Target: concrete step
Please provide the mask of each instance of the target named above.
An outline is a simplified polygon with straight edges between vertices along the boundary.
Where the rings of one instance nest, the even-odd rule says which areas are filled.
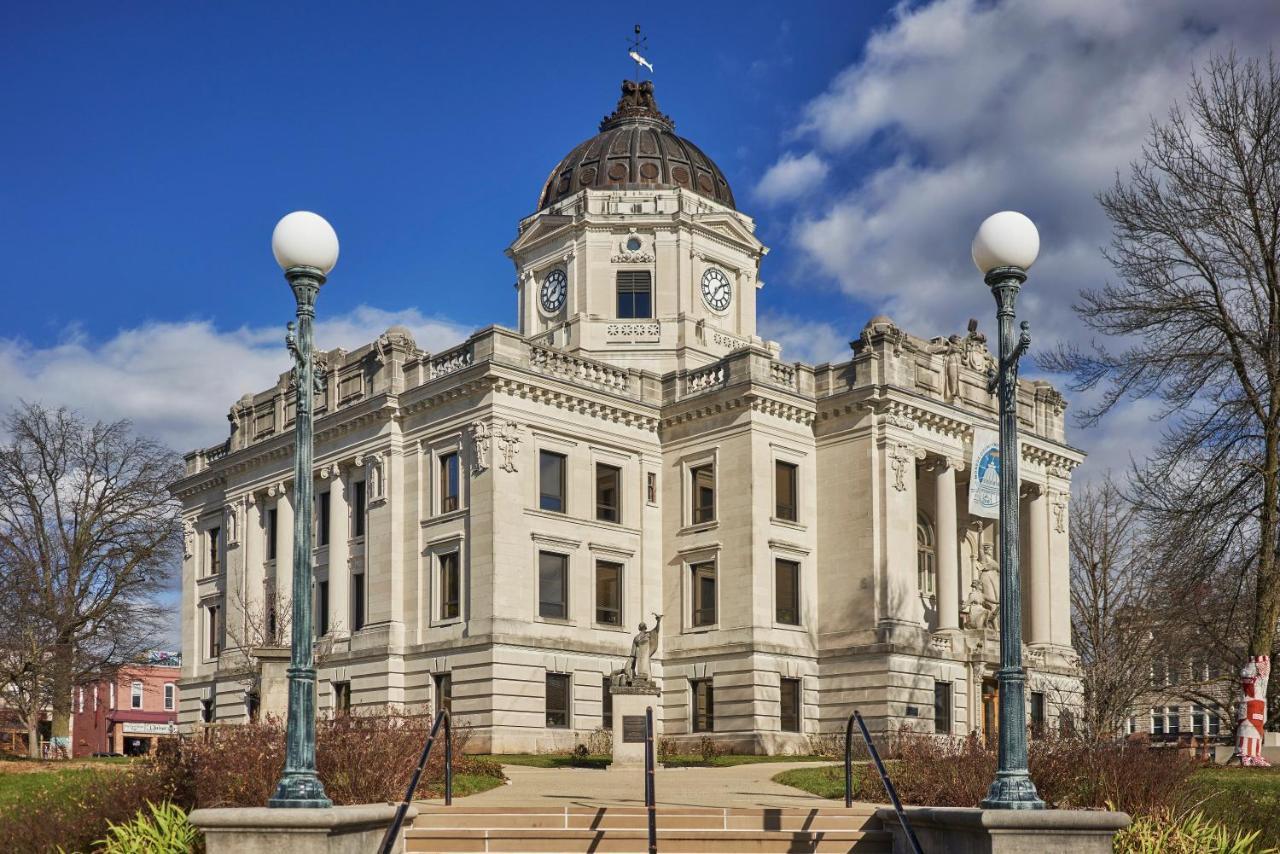
[[[647,811],[639,807],[571,807],[563,808],[445,807],[423,805],[405,836],[405,853],[416,852],[530,852],[567,854],[629,852],[648,852]],[[659,808],[656,818],[659,850],[665,854],[762,854],[766,852],[858,852],[862,854],[891,854],[891,835],[883,830],[872,805],[858,804],[851,809],[757,808]]]
[[[508,854],[643,854],[648,851],[648,836],[645,830],[569,830],[501,828],[497,829],[440,829],[414,828],[405,833],[405,854],[456,854],[460,852],[488,852]],[[681,830],[658,831],[658,850],[664,854],[823,854],[827,852],[855,852],[859,854],[892,854],[892,835],[885,831],[823,831]]]

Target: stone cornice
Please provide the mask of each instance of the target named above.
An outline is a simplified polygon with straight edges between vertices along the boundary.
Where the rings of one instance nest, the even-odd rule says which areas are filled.
[[[766,390],[773,393],[774,389],[752,383],[734,386],[721,390],[720,394],[701,394],[680,402],[669,408],[681,410],[662,417],[662,427],[669,427],[714,416],[729,411],[746,408],[752,411],[772,415],[807,426],[812,426],[816,417],[815,410],[762,392]],[[779,394],[789,394],[780,389]]]
[[[658,430],[659,420],[655,415],[630,409],[601,400],[593,399],[566,391],[562,382],[551,378],[539,377],[537,383],[524,378],[498,374],[489,378],[494,391],[510,396],[547,404],[568,411],[652,432]]]

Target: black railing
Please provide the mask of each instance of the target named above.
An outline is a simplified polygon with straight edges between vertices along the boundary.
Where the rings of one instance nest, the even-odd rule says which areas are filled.
[[[395,847],[406,813],[416,791],[425,768],[439,729],[443,722],[445,733],[444,776],[445,806],[452,805],[452,750],[450,716],[448,711],[442,709],[438,713],[433,723],[403,800],[398,806],[393,822],[387,830],[379,848],[379,854],[391,854]]]
[[[885,766],[876,750],[864,721],[856,709],[849,717],[846,724],[844,769],[845,777],[845,804],[847,809],[852,806],[852,765],[851,748],[853,723],[857,723],[889,797],[914,854],[923,854],[920,844],[913,831]]]
[[[648,846],[649,854],[657,854],[655,772],[654,737],[653,707],[649,706],[646,710],[645,735],[645,805],[647,810],[648,828]]]

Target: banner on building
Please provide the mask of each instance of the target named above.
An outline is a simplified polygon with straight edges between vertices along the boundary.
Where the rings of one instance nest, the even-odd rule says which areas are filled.
[[[975,428],[970,466],[969,501],[969,513],[974,516],[995,519],[999,518],[1000,463],[999,436],[997,431],[983,428]]]

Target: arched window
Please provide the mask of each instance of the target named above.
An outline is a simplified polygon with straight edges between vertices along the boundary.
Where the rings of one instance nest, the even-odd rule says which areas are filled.
[[[929,599],[935,596],[936,579],[935,538],[932,525],[924,514],[920,513],[917,518],[918,586],[921,594]]]

